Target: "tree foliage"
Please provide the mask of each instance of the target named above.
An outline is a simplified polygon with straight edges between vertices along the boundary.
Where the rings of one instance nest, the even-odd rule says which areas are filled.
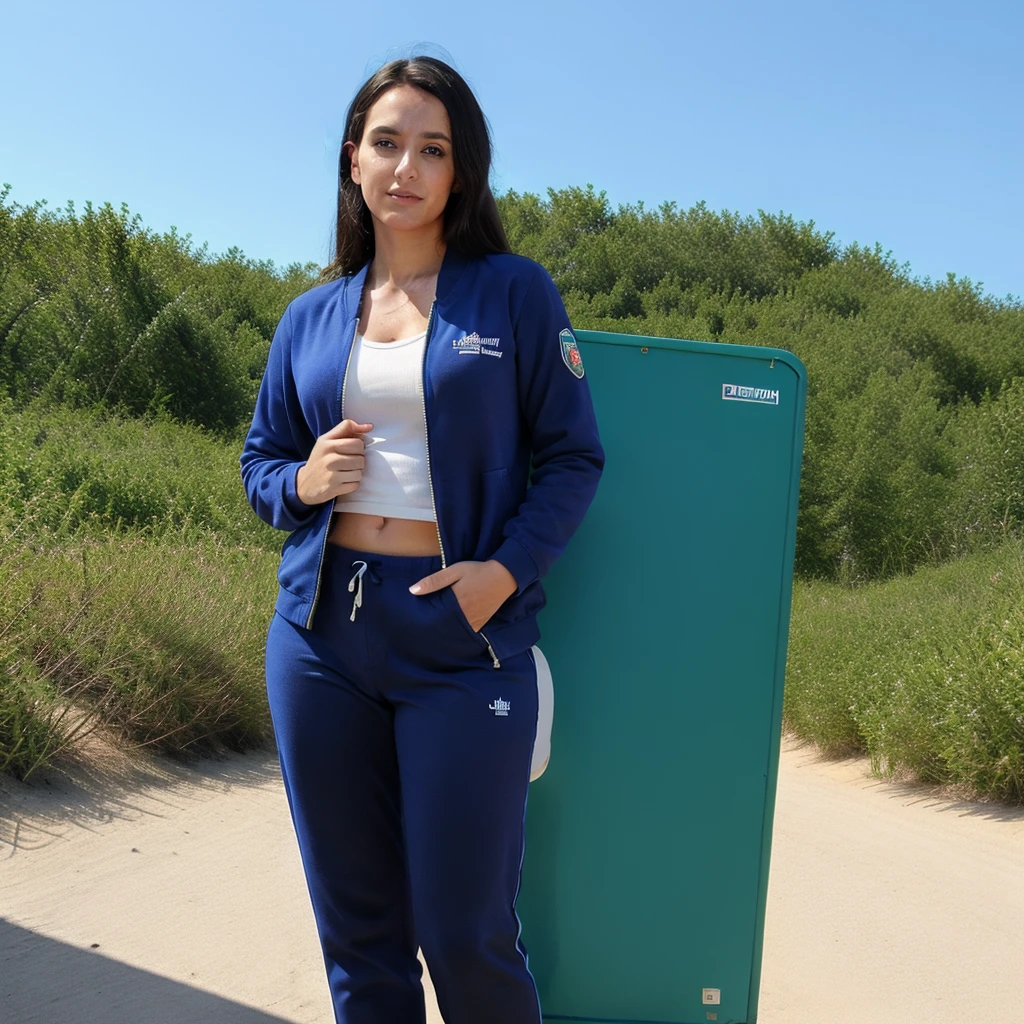
[[[639,205],[611,209],[604,195],[589,187],[549,191],[546,198],[509,192],[498,200],[514,248],[542,262],[556,279],[577,328],[776,347],[796,352],[808,369],[809,388],[797,551],[797,570],[806,576],[859,579],[890,575],[961,551],[978,540],[1024,527],[1024,460],[1014,431],[1024,430],[1024,339],[1024,309],[1019,302],[994,300],[971,280],[950,274],[942,282],[916,279],[880,246],[838,245],[833,235],[780,213],[752,216],[710,211],[702,202],[683,212],[668,202],[652,213]]]
[[[683,211],[670,201],[651,211],[641,204],[612,207],[590,185],[549,191],[545,197],[511,191],[496,198],[512,247],[551,271],[577,328],[783,348],[797,353],[808,369],[809,390],[797,551],[798,571],[808,577],[863,579],[894,574],[1024,527],[1024,310],[1019,300],[995,300],[968,278],[916,279],[881,246],[839,245],[831,233],[780,212],[743,216],[697,204]],[[313,285],[318,267],[293,264],[282,271],[233,249],[216,258],[176,233],[154,234],[123,206],[49,211],[44,204],[7,204],[7,187],[0,191],[0,390],[15,409],[38,403],[104,409],[131,416],[163,415],[236,439],[248,424],[274,329],[288,301]]]
[[[0,387],[19,405],[37,398],[75,406],[103,405],[136,415],[165,410],[178,419],[219,431],[234,431],[251,412],[274,328],[288,300],[308,285],[309,271],[293,266],[281,277],[270,264],[251,261],[235,248],[216,260],[174,230],[161,236],[145,229],[124,205],[116,212],[108,203],[97,209],[88,203],[80,215],[70,201],[60,214],[47,210],[41,201],[27,207],[6,203],[9,187],[0,191]]]

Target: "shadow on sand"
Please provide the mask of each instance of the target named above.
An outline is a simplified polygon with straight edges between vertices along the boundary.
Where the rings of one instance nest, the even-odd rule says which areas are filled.
[[[39,935],[0,918],[0,1019],[6,1024],[151,1024],[288,1024],[287,1020],[105,957],[100,950],[84,950]]]
[[[200,802],[237,787],[258,787],[280,783],[280,769],[275,750],[258,750],[248,754],[231,754],[180,761],[157,755],[124,754],[111,745],[97,743],[78,757],[65,759],[32,774],[26,783],[0,774],[0,860],[68,838],[77,828],[89,831],[115,820],[134,820],[160,813],[161,802],[174,807],[190,800]]]
[[[851,774],[860,773],[856,783],[863,788],[871,788],[890,799],[897,800],[906,806],[919,804],[941,813],[964,817],[974,817],[1016,826],[1024,824],[1024,806],[976,798],[966,786],[949,785],[943,786],[920,781],[907,772],[895,772],[891,775],[872,773],[870,758],[863,754],[829,757],[813,742],[787,732],[784,736],[784,750],[788,753],[799,753],[807,762],[850,767]]]

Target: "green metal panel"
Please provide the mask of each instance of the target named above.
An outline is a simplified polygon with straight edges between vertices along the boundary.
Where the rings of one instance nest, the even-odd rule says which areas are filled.
[[[547,773],[531,786],[527,818],[527,848],[518,910],[547,1021],[755,1024],[790,604],[806,383],[804,368],[791,353],[770,349],[578,331],[578,337],[608,459],[599,492],[586,520],[546,581],[549,602],[540,623],[557,693],[551,759]],[[768,396],[746,392],[723,398],[725,384],[764,390]],[[703,1004],[705,989],[720,989],[721,1004]]]

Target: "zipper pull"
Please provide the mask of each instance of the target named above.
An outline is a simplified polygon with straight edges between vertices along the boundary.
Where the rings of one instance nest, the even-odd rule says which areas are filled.
[[[499,660],[494,651],[490,643],[487,641],[487,648],[493,660],[493,669],[500,669],[501,665]]]

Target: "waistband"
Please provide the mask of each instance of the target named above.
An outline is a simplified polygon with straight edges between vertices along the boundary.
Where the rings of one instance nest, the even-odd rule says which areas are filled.
[[[442,566],[441,555],[417,556],[396,555],[362,551],[326,542],[325,570],[350,571],[353,561],[365,561],[379,578],[415,576],[417,578],[439,571]]]

